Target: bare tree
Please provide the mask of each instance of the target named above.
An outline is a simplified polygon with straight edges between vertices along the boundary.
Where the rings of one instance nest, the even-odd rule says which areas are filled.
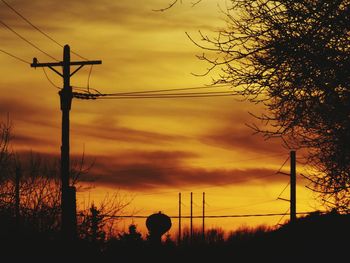
[[[102,242],[106,239],[116,237],[118,232],[117,225],[121,218],[125,213],[126,210],[130,205],[133,199],[126,195],[117,192],[112,195],[107,194],[101,202],[97,205],[93,202],[87,204],[87,208],[82,208],[79,212],[79,234],[81,238],[86,239],[93,242]]]
[[[8,171],[9,161],[11,157],[11,153],[9,149],[9,144],[11,137],[11,124],[9,118],[8,116],[6,122],[0,122],[0,183],[4,180],[6,180],[6,175],[7,177]]]
[[[170,0],[168,4],[167,5],[162,7],[158,9],[154,9],[153,11],[162,12],[166,11],[172,8],[178,4],[184,2],[181,0]],[[193,7],[200,3],[203,0],[195,0],[190,2],[192,6]]]
[[[233,93],[253,102],[265,105],[266,111],[263,115],[255,116],[268,126],[262,129],[255,125],[251,127],[258,132],[263,132],[267,138],[281,137],[289,148],[304,148],[308,150],[308,163],[317,169],[317,173],[311,173],[307,176],[313,183],[313,189],[321,194],[322,198],[339,210],[349,210],[350,198],[350,149],[347,145],[350,139],[350,29],[350,1],[346,0],[327,1],[323,0],[231,0],[230,4],[224,12],[227,20],[227,28],[219,30],[217,37],[212,38],[200,33],[201,41],[192,41],[197,45],[206,50],[206,54],[198,57],[210,64],[207,74],[218,68],[221,72],[215,83],[230,84],[233,88]]]

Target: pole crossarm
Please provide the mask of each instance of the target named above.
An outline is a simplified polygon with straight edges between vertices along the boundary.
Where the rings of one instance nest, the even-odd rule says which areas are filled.
[[[52,67],[63,66],[63,62],[54,62],[42,63],[38,63],[36,58],[33,58],[33,63],[31,63],[31,67],[35,67],[33,68],[40,67]],[[82,65],[82,66],[87,65],[91,65],[102,64],[102,61],[100,60],[94,60],[90,61],[74,61],[70,62],[70,65],[74,66],[79,65],[79,66]]]
[[[47,67],[59,75],[63,77],[63,74],[53,68],[55,67],[62,67],[64,66],[64,62],[54,62],[42,63],[38,63],[38,62],[37,58],[33,58],[33,63],[30,64],[30,66],[34,68],[41,67]],[[93,60],[91,61],[74,61],[70,62],[70,65],[73,66],[80,66],[77,68],[69,75],[72,76],[83,67],[86,65],[93,65],[102,64],[102,61],[100,60]]]

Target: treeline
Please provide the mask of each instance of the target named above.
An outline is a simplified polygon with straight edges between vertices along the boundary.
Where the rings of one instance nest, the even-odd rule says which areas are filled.
[[[189,231],[184,231],[181,243],[167,235],[161,244],[155,245],[148,240],[148,236],[142,236],[135,225],[130,225],[129,231],[108,237],[101,235],[77,238],[68,242],[60,239],[59,232],[39,232],[28,227],[15,228],[16,221],[9,222],[2,221],[1,228],[1,252],[2,258],[16,262],[23,260],[53,262],[59,261],[70,262],[138,262],[142,261],[149,262],[162,262],[166,261],[175,262],[226,262],[228,258],[230,262],[254,262],[261,260],[268,262],[292,261],[299,262],[337,262],[347,258],[348,240],[350,233],[350,216],[334,213],[320,214],[316,213],[299,219],[294,224],[288,223],[276,229],[266,227],[248,228],[243,227],[226,235],[222,229],[210,229],[205,232],[204,239],[201,231],[195,231],[191,238]],[[5,229],[11,229],[12,225],[12,232],[7,237],[3,235]]]

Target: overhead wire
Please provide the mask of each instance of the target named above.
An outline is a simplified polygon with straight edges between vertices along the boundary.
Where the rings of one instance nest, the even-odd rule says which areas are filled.
[[[177,97],[194,97],[229,96],[233,96],[232,92],[228,91],[201,92],[197,92],[189,93],[191,92],[171,93],[167,93],[173,91],[183,91],[203,89],[211,89],[215,88],[216,89],[222,87],[227,87],[227,85],[221,84],[208,85],[204,86],[184,88],[161,89],[153,90],[136,91],[128,92],[106,93],[102,93],[95,89],[90,88],[89,83],[87,89],[86,87],[72,86],[75,89],[81,90],[84,93],[77,94],[77,98],[82,99],[120,99],[139,98],[143,99],[144,98],[148,99],[164,97],[174,98]],[[91,93],[90,90],[97,92],[95,93]]]
[[[243,205],[236,206],[223,208],[211,209],[207,210],[208,213],[220,211],[235,209],[240,208],[244,208],[258,205],[268,203],[274,202],[277,200],[273,199],[271,199],[269,200],[263,201],[252,203],[247,204]]]
[[[23,36],[19,33],[4,22],[1,20],[0,19],[0,24],[1,24],[24,41],[28,44],[36,49],[47,56],[56,61],[58,61],[57,59],[45,51],[43,50],[35,44]]]
[[[87,90],[89,94],[90,92],[90,79],[93,67],[93,65],[91,65],[89,70],[87,82]]]
[[[15,59],[17,59],[17,60],[30,65],[31,63],[27,61],[24,59],[20,58],[20,57],[13,54],[2,49],[0,49],[0,53],[1,52]]]
[[[281,216],[282,216],[276,224],[277,227],[283,219],[289,212],[290,208],[288,208],[284,214],[281,214]],[[300,213],[295,213],[298,214]]]
[[[206,95],[182,95],[162,96],[161,95],[155,96],[110,96],[100,97],[96,97],[97,100],[105,100],[118,99],[116,100],[123,99],[169,99],[188,98],[199,98],[218,97],[225,97],[232,96],[232,94],[216,94],[210,95],[212,94],[208,94]]]
[[[277,174],[286,174],[280,171],[282,170],[284,166],[290,158],[290,156],[287,157],[287,158],[283,163],[276,173]]]
[[[288,187],[290,184],[290,182],[287,183],[287,184],[280,193],[277,198],[278,200],[284,192]]]
[[[57,45],[63,48],[64,46],[56,40],[51,36],[35,25],[5,0],[1,0],[1,2],[5,5],[18,16],[22,19],[33,28],[40,33],[53,42]],[[51,55],[47,52],[42,49],[37,45],[32,42],[23,36],[3,21],[0,20],[0,23],[9,30],[15,34],[24,41],[47,56],[56,61],[59,61],[55,57]],[[52,82],[48,76],[48,75],[43,67],[43,71],[47,79],[54,87],[59,88],[59,87]],[[78,57],[79,57],[84,60],[89,60],[76,52],[72,50],[70,52]],[[19,60],[28,64],[32,64],[20,58],[19,58],[1,50],[4,53],[6,53],[11,56]],[[88,77],[88,89],[89,91],[89,86],[92,68],[92,66],[91,66]]]
[[[54,83],[53,82],[49,77],[44,67],[42,67],[42,69],[44,73],[44,75],[45,75],[47,80],[48,80],[51,85],[58,89],[62,89]]]
[[[263,217],[280,216],[284,216],[288,214],[288,212],[286,213],[275,213],[247,214],[241,214],[221,215],[207,215],[203,216],[206,218],[238,218],[257,217]],[[111,215],[106,214],[100,216],[102,216],[112,218],[147,218],[150,216],[148,215]],[[202,215],[195,216],[194,214],[193,216],[187,215],[182,215],[181,218],[203,218],[203,217]],[[310,212],[298,212],[297,214],[303,215],[312,213],[312,211]],[[179,216],[168,216],[171,218],[179,218]]]
[[[211,89],[223,87],[227,87],[227,85],[212,85],[208,86],[199,86],[195,87],[179,88],[160,89],[152,90],[139,91],[127,92],[108,93],[105,95],[113,96],[113,95],[117,96],[122,95],[139,94],[156,93],[162,92],[181,91],[190,90],[207,89]]]
[[[225,93],[220,92],[213,94],[167,94],[163,94],[155,96],[154,95],[150,96],[142,96],[142,99],[154,99],[163,97],[170,98],[186,97],[190,98],[211,97],[232,96],[232,94],[227,92]],[[51,36],[35,25],[27,18],[5,0],[0,1],[5,5],[18,16],[34,29],[43,35],[57,45],[61,47],[65,47],[63,45]],[[150,93],[167,92],[172,90],[154,90],[156,91],[151,91],[120,93],[116,93],[106,94],[102,97],[99,96],[95,99],[130,99],[125,97],[120,97],[120,95],[141,94]],[[5,23],[0,20],[0,23],[30,45],[49,57],[57,61],[59,61],[49,54],[27,39],[20,34]],[[91,65],[89,72],[87,86],[87,92],[90,93],[90,80],[92,69]],[[70,52],[85,60],[89,60],[88,59],[73,51]],[[179,90],[184,90],[197,89],[195,88],[189,88],[185,89],[176,89]],[[211,88],[214,86],[208,86],[206,87],[200,87],[203,88]],[[227,84],[224,84],[220,86],[227,86]],[[216,85],[217,88],[220,85]],[[112,97],[117,96],[119,97]]]
[[[41,29],[35,25],[30,21],[23,15],[17,10],[12,6],[10,4],[3,0],[1,0],[6,6],[21,18],[28,24],[33,28],[39,32],[47,38],[53,42],[57,45],[61,47],[64,47],[64,45],[63,45],[56,40]],[[85,60],[89,60],[88,59],[75,52],[71,50],[71,53]]]
[[[191,98],[206,97],[231,96],[234,94],[230,91],[216,91],[208,92],[210,91],[196,92],[185,92],[169,93],[169,92],[194,90],[203,89],[210,89],[222,87],[226,86],[204,86],[184,88],[163,89],[153,90],[149,90],[129,92],[107,93],[101,93],[95,89],[91,89],[96,92],[95,94],[90,92],[90,88],[88,85],[88,89],[86,92],[86,88],[75,86],[72,87],[83,91],[85,93],[77,94],[77,98],[82,99],[146,99],[169,98]]]
[[[156,94],[155,96],[174,96],[191,95],[203,95],[228,94],[232,95],[232,93],[228,91],[214,91],[212,92],[190,92],[174,93],[170,93]],[[129,96],[142,97],[153,96],[151,93],[151,95],[145,94],[127,94],[125,95],[120,95],[123,96]],[[114,96],[116,95],[102,94],[104,96]]]

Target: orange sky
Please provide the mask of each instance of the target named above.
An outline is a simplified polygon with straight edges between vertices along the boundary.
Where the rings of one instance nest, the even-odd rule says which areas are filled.
[[[201,215],[201,192],[206,192],[207,214],[238,214],[283,213],[288,209],[289,203],[275,200],[288,182],[288,177],[274,174],[288,157],[288,150],[283,148],[278,140],[264,141],[260,135],[256,135],[245,125],[254,121],[248,112],[261,113],[261,107],[227,97],[215,98],[126,100],[73,101],[71,116],[71,151],[73,155],[85,154],[96,162],[86,183],[95,187],[89,191],[79,193],[79,203],[87,198],[101,200],[105,194],[119,191],[133,197],[132,209],[143,215],[161,210],[170,215],[177,215],[178,191],[183,193],[183,213],[189,215],[189,193],[194,191],[194,214]],[[194,57],[203,52],[186,38],[185,31],[199,40],[198,30],[208,34],[224,25],[217,3],[224,7],[224,1],[204,1],[192,9],[190,1],[186,1],[165,12],[155,12],[151,10],[166,6],[167,1],[157,0],[142,1],[114,0],[93,1],[89,0],[7,1],[37,26],[61,43],[70,45],[72,50],[90,59],[102,59],[102,65],[94,66],[89,85],[103,93],[194,87],[210,84],[214,74],[204,77],[195,77],[190,73],[204,73],[208,65]],[[45,154],[59,154],[60,140],[60,116],[58,90],[48,82],[41,68],[35,69],[0,52],[2,75],[0,81],[1,101],[0,111],[2,120],[10,113],[14,131],[13,149],[18,152],[31,150]],[[0,18],[19,33],[53,56],[61,59],[63,50],[32,28],[0,2]],[[4,27],[0,26],[1,41],[0,48],[29,61],[35,56],[42,62],[53,61],[30,46]],[[238,219],[208,219],[207,226],[222,227],[227,230],[235,228],[243,224],[250,226],[262,223],[275,225],[281,217]],[[313,211],[316,205],[312,193],[303,186],[307,183],[299,178],[297,211]],[[71,78],[74,86],[86,87],[89,69],[85,68]],[[57,86],[61,86],[61,78],[48,70],[49,77]],[[288,198],[288,188],[281,197]],[[288,161],[283,170],[288,172],[289,165]],[[143,222],[135,221],[143,230]],[[72,55],[72,60],[80,59]]]

